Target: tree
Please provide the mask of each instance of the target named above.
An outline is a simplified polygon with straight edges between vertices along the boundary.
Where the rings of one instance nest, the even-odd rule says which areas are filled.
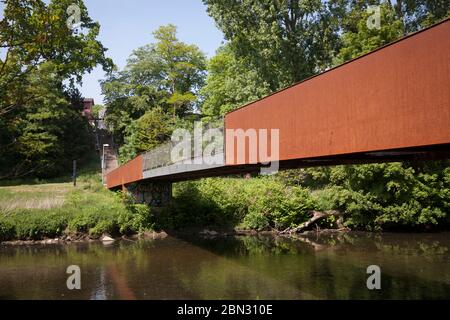
[[[92,21],[82,0],[52,0],[48,5],[40,0],[2,0],[4,7],[3,18],[0,22],[0,45],[5,53],[4,59],[0,59],[0,115],[10,111],[21,106],[21,104],[34,98],[33,96],[24,96],[22,93],[27,85],[27,76],[45,62],[51,61],[55,66],[54,72],[60,77],[66,80],[73,88],[74,82],[80,82],[83,74],[92,70],[96,65],[101,64],[105,70],[110,70],[112,66],[112,61],[104,56],[106,50],[97,39],[99,31],[99,24]],[[76,4],[80,10],[80,32],[76,33],[67,26],[68,15],[66,11],[71,4]]]
[[[198,109],[198,91],[204,84],[206,64],[206,58],[196,45],[189,45],[178,40],[176,36],[176,26],[170,25],[161,27],[153,33],[156,42],[137,49],[131,55],[124,70],[109,74],[107,79],[102,82],[102,89],[107,107],[106,120],[112,128],[119,143],[125,142],[129,146],[133,134],[129,128],[133,121],[140,119],[149,111],[158,108],[164,113],[172,116],[172,123],[178,119],[185,117]]]
[[[3,134],[1,141],[3,146],[0,156],[1,170],[0,177],[6,178],[13,177],[21,177],[31,175],[39,177],[50,177],[55,176],[65,171],[70,172],[71,159],[82,159],[88,150],[90,145],[88,123],[81,117],[82,100],[77,91],[64,90],[61,79],[55,75],[53,63],[45,63],[28,75],[27,80],[29,84],[26,93],[35,97],[32,102],[23,105],[18,109],[5,115],[3,119],[6,125],[2,130]]]
[[[343,0],[322,1],[318,0],[268,0],[264,1],[242,0],[232,0],[228,1],[216,0],[202,0],[207,6],[208,12],[214,19],[219,28],[223,31],[233,51],[238,58],[244,58],[250,65],[250,69],[254,69],[269,85],[270,90],[274,91],[293,84],[326,69],[331,66],[333,54],[339,49],[339,18],[343,13],[345,8]]]
[[[342,34],[342,47],[339,52],[335,61],[336,64],[339,64],[362,55],[370,52],[382,46],[401,38],[404,30],[402,21],[397,18],[394,8],[387,4],[382,4],[380,7],[380,28],[369,28],[367,22],[373,13],[363,10],[355,9],[350,12],[349,17],[354,17],[352,21],[353,26],[347,31]],[[346,21],[351,21],[348,17]]]
[[[388,0],[387,3],[395,12],[398,20],[402,21],[404,35],[430,26],[450,16],[450,0],[398,0],[396,1]]]
[[[157,107],[146,112],[143,116],[136,120],[132,121],[126,130],[125,141],[124,145],[120,149],[120,161],[125,162],[134,158],[140,153],[150,150],[170,139],[170,135],[173,129],[173,120],[168,114],[164,113],[162,109]]]
[[[396,40],[403,36],[429,26],[440,21],[445,18],[450,16],[450,0],[439,0],[435,1],[419,0],[398,1],[362,0],[352,0],[347,13],[342,23],[342,46],[335,62],[336,63],[341,63],[367,53]],[[380,28],[369,28],[366,22],[373,13],[368,11],[369,5],[380,5]]]
[[[249,69],[247,64],[243,60],[236,57],[228,44],[218,49],[215,56],[211,58],[208,64],[208,75],[206,80],[206,84],[201,91],[203,98],[203,102],[201,110],[204,117],[209,118],[221,116],[245,104],[258,99],[270,93],[269,84],[261,78],[255,70]]]
[[[112,61],[105,57],[106,50],[98,40],[99,24],[92,21],[82,0],[54,0],[47,2],[36,0],[3,0],[4,10],[3,17],[0,23],[0,45],[4,54],[0,60],[0,178],[20,177],[30,175],[45,177],[57,175],[68,169],[72,160],[83,158],[89,146],[89,130],[87,122],[80,116],[83,105],[81,96],[75,85],[80,82],[83,74],[90,71],[99,63],[108,72],[112,67]],[[69,6],[76,4],[80,10],[80,26],[78,30],[70,29],[67,23]]]

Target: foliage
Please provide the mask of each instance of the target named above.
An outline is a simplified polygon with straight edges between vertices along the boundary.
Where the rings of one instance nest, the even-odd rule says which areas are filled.
[[[28,87],[27,76],[32,71],[38,69],[40,65],[51,62],[55,65],[54,71],[57,77],[70,80],[71,84],[81,80],[83,74],[92,70],[96,65],[101,64],[106,71],[112,67],[112,61],[103,56],[106,50],[97,39],[99,32],[99,24],[92,21],[82,0],[54,0],[47,4],[42,0],[2,1],[5,5],[2,19],[0,23],[0,39],[2,47],[5,51],[5,56],[0,62],[0,115],[21,107],[24,101],[35,98],[32,96],[24,96],[24,89]],[[66,11],[70,4],[75,4],[79,6],[81,13],[81,31],[77,33],[67,27],[68,16]]]
[[[1,168],[0,172],[10,176],[20,176],[32,174],[37,177],[51,177],[70,170],[72,160],[76,159],[81,160],[90,148],[90,135],[87,122],[82,118],[80,111],[82,104],[80,96],[69,96],[70,93],[63,93],[62,80],[54,76],[55,65],[47,63],[42,65],[28,76],[30,83],[27,93],[36,97],[31,105],[27,103],[21,108],[4,115],[5,127],[0,128],[2,139],[1,143],[3,146],[0,159]]]
[[[106,70],[110,70],[113,62],[105,56],[106,50],[97,39],[99,32],[99,25],[91,20],[82,0],[54,0],[49,2],[24,0],[22,1],[4,1],[4,11],[0,26],[0,41],[4,54],[0,60],[0,178],[14,178],[26,176],[49,177],[60,174],[69,168],[72,160],[76,159],[80,160],[89,148],[87,123],[81,118],[82,103],[80,95],[75,85],[80,82],[83,74],[91,71],[98,63]],[[81,24],[78,31],[69,29],[67,25],[68,16],[66,11],[70,4],[77,4],[81,11]]]
[[[204,226],[212,225],[224,227],[233,227],[240,225],[245,228],[261,230],[275,228],[280,229],[296,225],[306,220],[308,211],[314,209],[315,204],[308,191],[300,187],[287,187],[277,179],[269,177],[260,177],[252,179],[232,178],[213,178],[203,179],[199,181],[178,183],[174,188],[174,203],[167,214],[161,215],[157,221],[161,227],[178,228],[188,226]]]
[[[143,204],[135,204],[130,206],[127,211],[123,211],[118,217],[118,223],[120,226],[120,234],[129,234],[151,230],[155,229],[155,219],[151,212],[150,206]]]
[[[270,93],[269,84],[258,75],[257,71],[250,69],[248,64],[242,59],[237,58],[228,44],[218,49],[215,56],[211,58],[208,64],[208,75],[206,80],[206,84],[201,91],[204,100],[201,110],[203,116],[209,118],[222,115],[235,109],[245,104],[258,99]]]
[[[342,1],[323,1],[319,0],[303,1],[272,0],[268,1],[234,0],[229,1],[213,0],[204,0],[208,13],[212,16],[230,44],[237,57],[244,58],[250,65],[269,85],[270,90],[274,91],[292,84],[324,70],[331,65],[333,53],[339,48],[339,17],[343,10]]]
[[[100,114],[101,112],[104,108],[104,106],[99,104],[95,104],[93,107],[92,114],[95,119],[99,119],[100,118]]]
[[[385,17],[387,10],[389,15],[393,14],[395,20],[401,22],[401,32],[403,36],[430,26],[442,20],[450,15],[450,4],[449,0],[420,0],[394,1],[372,0],[352,0],[346,2],[349,4],[347,13],[343,19],[342,24],[346,32],[356,32],[360,21],[362,20],[366,21],[366,13],[369,5],[381,5],[386,12],[382,14],[381,26],[386,23],[389,24],[393,21],[391,17]]]
[[[341,63],[372,51],[377,48],[399,39],[403,34],[403,25],[401,20],[397,19],[394,8],[385,3],[380,8],[381,17],[380,24],[380,29],[374,28],[369,29],[367,25],[367,21],[372,14],[367,11],[358,11],[358,18],[354,32],[350,31],[343,33],[342,38],[343,45],[337,57],[336,62]]]
[[[102,90],[107,104],[106,121],[111,127],[118,143],[125,143],[132,146],[131,149],[139,150],[139,146],[133,146],[135,136],[141,136],[147,145],[158,142],[153,139],[157,132],[143,130],[142,125],[158,116],[162,122],[160,134],[165,135],[169,130],[163,126],[171,127],[180,118],[185,117],[196,110],[198,102],[197,98],[199,89],[203,86],[206,66],[206,58],[197,46],[187,44],[178,40],[176,36],[176,27],[171,25],[161,27],[153,33],[156,42],[137,49],[131,55],[124,70],[109,74],[108,78],[102,82]],[[170,122],[166,123],[168,114],[173,118]],[[154,109],[158,109],[151,114],[141,117]]]
[[[423,230],[445,228],[449,225],[450,186],[449,181],[450,166],[448,161],[438,162],[392,163],[343,166],[309,169],[302,172],[301,178],[286,175],[278,177],[287,184],[297,183],[317,190],[313,192],[319,210],[325,210],[338,209],[345,213],[345,220],[347,225],[356,229],[379,230]]]
[[[207,118],[223,114],[277,90],[293,84],[334,66],[359,56],[398,39],[404,35],[435,23],[449,16],[450,5],[448,0],[433,1],[429,0],[397,1],[358,0],[304,1],[271,0],[267,1],[238,1],[204,0],[210,14],[224,33],[228,41],[209,62],[206,86],[201,90],[203,99],[202,114]],[[381,20],[380,28],[367,29],[367,20],[371,14],[367,10],[369,5],[381,5]]]
[[[172,118],[163,112],[161,108],[157,107],[146,112],[143,116],[136,120],[131,122],[131,123],[125,130],[125,139],[124,144],[120,149],[120,161],[125,162],[132,159],[142,152],[150,150],[162,143],[170,139],[170,135],[172,132],[174,124]]]
[[[150,209],[144,205],[136,205],[126,200],[128,196],[114,193],[102,188],[99,174],[92,176],[88,174],[79,178],[79,187],[66,193],[64,203],[61,207],[45,209],[16,209],[11,212],[0,212],[0,241],[17,240],[38,240],[46,238],[54,238],[66,235],[79,234],[88,235],[93,238],[97,238],[104,234],[115,235],[140,233],[152,229],[154,217],[150,214]],[[42,184],[39,189],[54,188],[54,185],[48,186]],[[39,196],[32,193],[27,197]],[[65,184],[61,184],[61,188],[66,188]],[[0,188],[0,194],[6,191]]]

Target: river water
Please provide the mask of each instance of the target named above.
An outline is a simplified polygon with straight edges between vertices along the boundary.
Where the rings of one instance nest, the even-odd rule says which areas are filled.
[[[268,236],[241,236],[206,238],[198,237],[169,237],[157,240],[117,241],[109,246],[99,243],[60,245],[10,246],[0,245],[0,299],[426,299],[450,299],[450,234],[384,234],[348,233],[338,235],[314,237],[303,239],[290,239]],[[367,270],[368,265],[378,265],[381,270],[381,290],[368,290],[366,283],[368,277]],[[67,266],[79,265],[81,290],[71,290],[67,289]]]

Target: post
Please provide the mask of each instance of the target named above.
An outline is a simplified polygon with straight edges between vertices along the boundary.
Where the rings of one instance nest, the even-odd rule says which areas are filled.
[[[105,177],[107,165],[106,161],[105,152],[105,147],[109,147],[109,144],[103,144],[102,151],[102,182],[104,186],[105,184]]]
[[[73,186],[76,187],[76,183],[77,171],[77,161],[75,160],[73,160],[73,172],[72,176],[73,182]]]

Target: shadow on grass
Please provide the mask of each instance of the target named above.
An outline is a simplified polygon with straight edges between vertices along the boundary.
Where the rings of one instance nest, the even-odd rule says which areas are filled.
[[[72,172],[70,171],[59,177],[44,179],[32,177],[21,178],[4,180],[0,180],[0,187],[9,187],[25,185],[57,184],[58,183],[71,183],[73,180],[72,176]],[[101,173],[101,169],[100,156],[95,150],[91,150],[83,159],[79,161],[79,167],[77,170],[77,179],[81,179]]]

